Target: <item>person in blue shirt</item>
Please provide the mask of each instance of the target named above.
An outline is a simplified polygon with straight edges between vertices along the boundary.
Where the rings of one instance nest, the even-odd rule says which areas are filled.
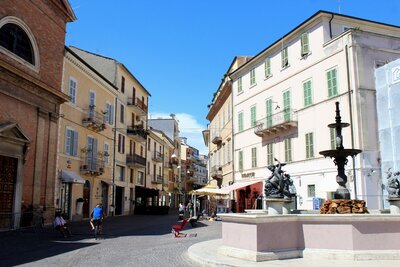
[[[97,205],[96,206],[91,213],[91,217],[90,224],[92,228],[93,231],[94,229],[94,225],[97,223],[101,228],[102,220],[104,217],[104,213],[102,208],[102,204],[101,203]]]

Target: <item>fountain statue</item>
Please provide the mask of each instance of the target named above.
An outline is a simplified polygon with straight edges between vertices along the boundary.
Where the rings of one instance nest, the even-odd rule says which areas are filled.
[[[398,178],[400,174],[400,172],[396,172],[392,173],[391,170],[391,168],[389,168],[387,172],[387,187],[388,197],[391,198],[400,198],[400,182]]]
[[[338,173],[336,177],[336,181],[339,185],[339,186],[334,195],[334,199],[350,199],[350,193],[346,186],[347,181],[347,177],[345,173],[345,166],[348,162],[347,157],[350,156],[355,156],[362,151],[358,149],[346,149],[343,147],[343,143],[342,128],[349,126],[351,124],[341,122],[341,119],[339,106],[339,102],[336,102],[336,115],[335,120],[336,122],[328,125],[329,128],[334,128],[336,131],[336,149],[321,151],[320,154],[326,157],[328,156],[332,158],[337,168]]]
[[[294,188],[293,181],[289,174],[285,173],[281,168],[287,164],[281,163],[275,158],[273,159],[278,163],[275,165],[271,165],[267,167],[271,171],[271,175],[267,178],[265,182],[264,193],[266,198],[275,198],[279,199],[283,198],[289,200],[290,200],[293,194],[293,186]]]

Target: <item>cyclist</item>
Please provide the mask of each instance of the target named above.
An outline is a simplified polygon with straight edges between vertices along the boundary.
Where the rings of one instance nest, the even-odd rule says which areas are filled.
[[[102,208],[102,204],[101,203],[97,205],[96,206],[91,213],[91,217],[90,224],[92,228],[92,232],[95,228],[95,225],[98,225],[100,229],[101,228],[102,220],[104,217],[104,213]]]

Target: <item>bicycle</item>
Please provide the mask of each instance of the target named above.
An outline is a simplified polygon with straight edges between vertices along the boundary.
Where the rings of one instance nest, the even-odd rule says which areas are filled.
[[[97,219],[99,220],[93,220],[94,228],[94,236],[95,240],[99,239],[97,238],[102,235],[102,231],[101,220]]]

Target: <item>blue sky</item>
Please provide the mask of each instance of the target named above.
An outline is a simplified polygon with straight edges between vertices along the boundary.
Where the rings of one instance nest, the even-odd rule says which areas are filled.
[[[255,55],[318,11],[323,10],[339,13],[343,14],[400,26],[400,0],[288,0],[284,1],[262,0],[148,0],[144,1],[134,0],[69,0],[78,20],[67,26],[66,45],[72,45],[88,51],[114,58],[125,64],[152,95],[149,101],[149,110],[151,118],[176,114],[180,123],[181,135],[187,137],[189,144],[199,149],[201,154],[207,152],[202,140],[201,131],[206,128],[207,105],[211,102],[213,94],[217,89],[225,72],[236,55]]]

